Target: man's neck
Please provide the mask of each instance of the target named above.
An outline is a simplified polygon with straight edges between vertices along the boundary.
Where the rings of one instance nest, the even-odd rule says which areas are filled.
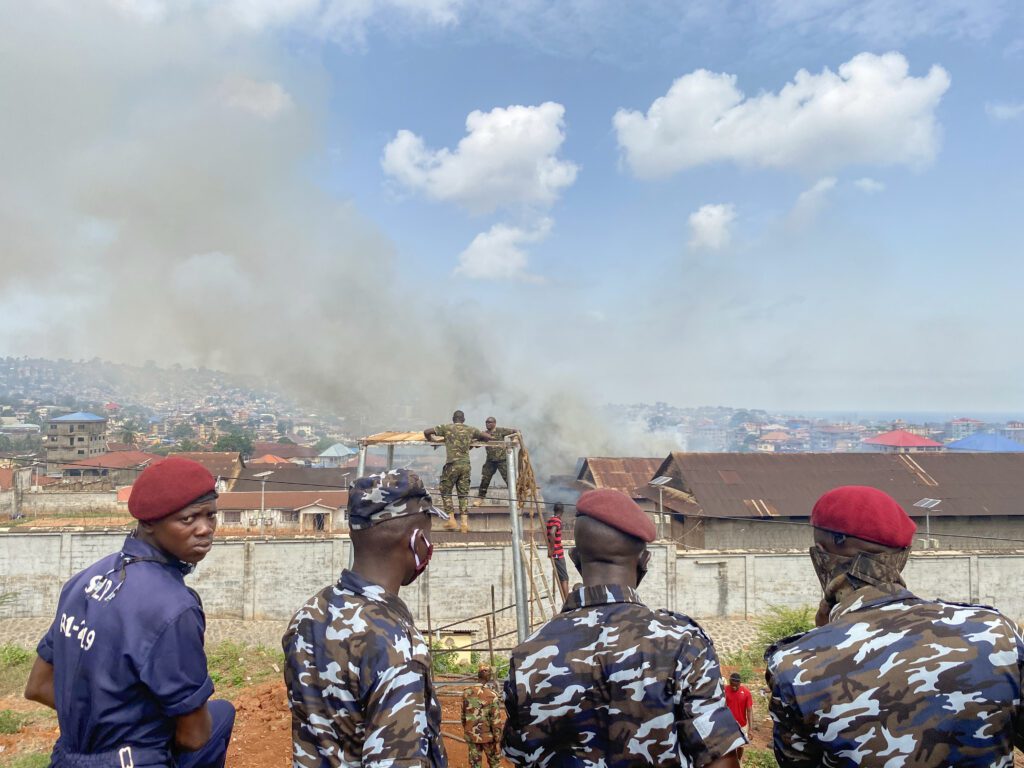
[[[396,569],[386,560],[369,560],[361,558],[357,555],[350,570],[364,579],[382,587],[389,593],[398,595],[401,585],[400,579],[396,574]]]
[[[582,571],[583,584],[588,587],[606,585],[610,584],[633,588],[637,588],[636,575],[636,567],[628,567],[603,563],[585,564]]]

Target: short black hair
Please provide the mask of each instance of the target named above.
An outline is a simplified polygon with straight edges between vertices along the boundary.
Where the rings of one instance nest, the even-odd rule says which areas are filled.
[[[557,515],[561,514],[564,510],[564,505],[560,502],[556,502],[553,506],[553,515]]]
[[[453,414],[452,418],[454,422],[461,422],[465,420],[465,416],[463,410],[456,410]]]

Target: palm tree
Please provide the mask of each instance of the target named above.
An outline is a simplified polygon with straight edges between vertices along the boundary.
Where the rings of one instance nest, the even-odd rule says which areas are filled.
[[[139,434],[138,427],[134,421],[128,421],[123,424],[121,432],[121,442],[122,442],[131,447],[135,447],[137,443]]]

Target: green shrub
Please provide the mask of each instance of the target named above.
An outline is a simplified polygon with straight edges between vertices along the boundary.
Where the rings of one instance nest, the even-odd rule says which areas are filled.
[[[778,764],[775,758],[772,750],[761,749],[749,747],[744,750],[743,757],[743,765],[747,768],[778,768]]]
[[[758,620],[757,625],[758,630],[757,643],[763,649],[790,635],[805,632],[813,628],[816,609],[810,606],[805,606],[798,608],[790,608],[779,606],[769,606],[769,612]]]
[[[25,720],[25,716],[11,710],[5,709],[0,711],[0,734],[13,734],[18,732]]]
[[[263,646],[249,646],[229,641],[225,641],[209,649],[207,654],[209,673],[212,680],[220,688],[238,688],[257,683],[279,674],[283,664],[283,651],[269,649]]]
[[[32,660],[34,654],[16,645],[10,644],[0,645],[0,669],[5,669],[20,666],[25,664]]]

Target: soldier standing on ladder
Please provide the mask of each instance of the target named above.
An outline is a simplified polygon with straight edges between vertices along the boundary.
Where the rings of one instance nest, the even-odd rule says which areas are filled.
[[[455,522],[451,497],[453,486],[458,494],[461,519],[461,533],[469,533],[468,512],[468,503],[471,467],[469,453],[473,441],[491,441],[489,435],[465,424],[465,417],[463,411],[457,409],[453,414],[451,424],[439,425],[424,431],[424,438],[429,441],[435,435],[444,438],[447,460],[442,470],[439,487],[443,510],[450,516],[444,527],[447,531],[459,528]]]

